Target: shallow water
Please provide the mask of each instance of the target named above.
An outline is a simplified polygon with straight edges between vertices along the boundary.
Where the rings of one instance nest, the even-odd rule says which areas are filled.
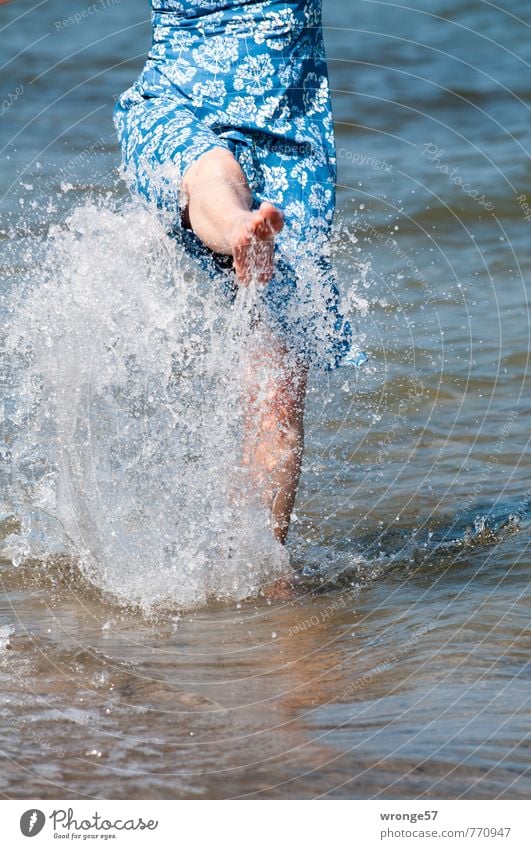
[[[432,2],[429,13],[378,2],[358,3],[355,14],[334,0],[324,7],[338,138],[340,203],[335,251],[342,287],[371,363],[363,369],[312,375],[308,401],[304,471],[288,549],[299,580],[295,599],[270,603],[256,592],[263,581],[287,569],[283,555],[269,540],[265,518],[253,504],[235,529],[231,483],[238,433],[238,386],[231,366],[241,353],[241,337],[219,357],[219,327],[212,325],[207,353],[194,349],[189,314],[172,283],[185,273],[158,230],[125,202],[126,188],[116,181],[117,152],[110,119],[113,97],[135,77],[150,34],[143,0],[111,4],[78,25],[57,26],[64,18],[62,3],[50,0],[18,21],[22,6],[1,8],[0,27],[9,23],[7,92],[24,89],[2,116],[2,268],[5,324],[3,488],[6,518],[0,533],[15,562],[3,555],[0,618],[0,730],[3,759],[0,790],[7,797],[200,798],[421,797],[518,798],[529,795],[528,693],[529,335],[527,296],[529,225],[522,195],[529,197],[528,114],[529,13],[522,1],[506,12],[486,3]],[[192,378],[171,423],[161,381],[164,361],[178,351]],[[202,465],[196,459],[198,431],[189,422],[212,422]],[[22,547],[15,522],[41,518]],[[81,563],[61,555],[64,525]],[[113,322],[118,354],[99,344]],[[196,280],[197,309],[210,301]],[[120,481],[120,500],[111,493],[114,479]],[[177,525],[181,547],[170,545]]]

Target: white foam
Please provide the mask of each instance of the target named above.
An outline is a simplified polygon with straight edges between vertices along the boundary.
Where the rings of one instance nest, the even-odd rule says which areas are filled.
[[[14,635],[15,631],[15,626],[11,624],[0,626],[0,653],[4,652],[10,648],[10,638]]]
[[[16,559],[66,550],[79,559],[88,578],[121,599],[148,608],[159,602],[188,606],[202,603],[212,596],[241,599],[289,569],[287,555],[272,537],[266,512],[249,493],[241,462],[241,429],[240,378],[247,349],[250,294],[233,307],[190,267],[155,215],[132,203],[121,210],[90,202],[74,211],[64,226],[52,228],[45,254],[25,258],[31,266],[11,311],[4,353],[9,362],[3,423],[8,449],[6,509],[22,520],[22,532],[6,541],[6,550]]]

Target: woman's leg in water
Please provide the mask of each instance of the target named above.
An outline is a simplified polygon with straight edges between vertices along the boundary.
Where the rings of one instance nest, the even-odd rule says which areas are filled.
[[[236,274],[240,283],[246,285],[253,280],[263,285],[270,281],[273,270],[274,236],[282,230],[284,219],[282,212],[270,203],[263,202],[258,210],[251,211],[252,195],[243,171],[232,153],[219,146],[205,153],[185,171],[182,187],[188,200],[184,213],[184,221],[207,247],[218,253],[232,256]]]
[[[244,450],[244,464],[248,467],[253,487],[271,511],[274,534],[281,543],[285,543],[299,479],[303,449],[303,418],[307,368],[293,358],[282,343],[259,327],[250,353],[245,382],[246,427]],[[270,203],[263,202],[258,210],[251,211],[252,195],[244,173],[234,156],[224,148],[215,148],[204,154],[187,169],[183,178],[183,188],[188,200],[185,212],[185,222],[212,251],[233,256],[235,271],[240,283],[246,285],[254,279],[263,285],[270,281],[273,271],[274,237],[282,228],[284,220],[282,212]]]
[[[300,475],[304,443],[304,406],[307,378],[307,366],[297,361],[282,343],[260,330],[258,344],[250,354],[245,383],[246,405],[244,464],[249,470],[252,486],[270,510],[274,535],[283,545],[286,539]]]

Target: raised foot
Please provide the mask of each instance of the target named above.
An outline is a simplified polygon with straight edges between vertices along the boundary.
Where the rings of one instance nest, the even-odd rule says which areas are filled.
[[[274,237],[282,230],[284,223],[283,213],[271,203],[263,202],[258,210],[243,213],[234,224],[228,235],[235,271],[239,281],[242,285],[249,285],[252,281],[262,285],[267,284],[273,275]]]

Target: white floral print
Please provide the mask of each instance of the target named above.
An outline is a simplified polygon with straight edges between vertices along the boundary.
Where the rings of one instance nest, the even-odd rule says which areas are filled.
[[[260,95],[267,91],[272,89],[274,68],[271,58],[266,53],[254,56],[250,56],[242,61],[235,70],[234,79],[234,88],[239,91],[244,90],[253,96]]]
[[[152,0],[153,44],[143,70],[136,82],[119,97],[113,117],[121,143],[124,167],[134,190],[175,216],[174,235],[213,276],[222,274],[213,255],[192,232],[181,227],[179,209],[187,202],[178,189],[183,173],[198,157],[211,148],[223,147],[233,152],[247,177],[255,205],[266,199],[283,208],[286,224],[276,241],[276,269],[273,279],[260,296],[261,306],[274,326],[288,335],[292,344],[308,359],[327,369],[338,365],[350,349],[351,329],[339,311],[339,298],[328,257],[328,239],[334,211],[336,162],[327,73],[322,34],[320,0],[208,0]]]
[[[215,74],[228,74],[238,56],[238,46],[233,39],[226,38],[215,36],[209,36],[200,46],[192,51],[192,56],[194,61],[198,67]]]

